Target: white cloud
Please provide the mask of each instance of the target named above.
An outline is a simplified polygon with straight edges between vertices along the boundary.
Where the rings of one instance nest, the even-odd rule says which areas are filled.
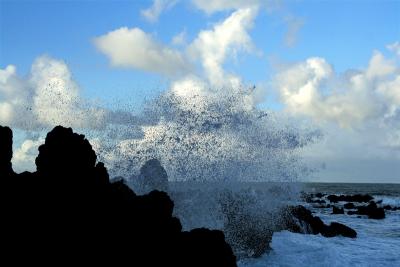
[[[180,52],[156,42],[150,34],[144,32],[138,28],[131,28],[124,27],[110,32],[94,39],[95,46],[110,59],[112,65],[118,67],[129,67],[141,70],[158,73],[166,75],[174,75],[187,72],[191,67]]]
[[[387,76],[394,73],[396,69],[396,66],[394,61],[386,59],[383,55],[383,54],[378,51],[374,51],[373,55],[370,60],[368,67],[365,74],[368,81],[372,81],[374,79]]]
[[[45,139],[41,138],[37,140],[35,140],[27,139],[22,142],[21,146],[14,150],[12,161],[14,170],[17,172],[28,171],[34,171],[35,169],[35,158],[37,157],[38,153],[38,147],[42,144],[43,144]]]
[[[396,181],[398,160],[400,160],[400,71],[399,62],[394,59],[388,59],[378,51],[374,51],[367,67],[361,70],[350,70],[340,74],[336,73],[331,65],[324,58],[310,58],[302,62],[294,64],[277,74],[275,84],[279,91],[285,110],[296,118],[303,117],[312,121],[321,131],[324,137],[321,141],[305,148],[302,155],[309,164],[320,170],[313,179],[325,181],[348,181],[391,182]]]
[[[392,104],[399,96],[398,90],[394,89],[398,86],[399,73],[400,71],[393,61],[386,59],[380,52],[375,51],[370,60],[368,67],[363,71],[349,72],[342,75],[336,74],[331,65],[321,58],[310,58],[305,61],[291,66],[276,76],[276,85],[280,93],[282,101],[286,106],[286,110],[293,114],[309,116],[318,122],[337,122],[340,126],[349,128],[358,126],[369,120],[382,118],[388,114],[393,109]]]
[[[284,44],[289,47],[294,46],[298,38],[298,34],[300,30],[304,24],[304,20],[291,14],[284,8],[282,4],[283,0],[217,0],[213,1],[205,0],[191,0],[195,7],[206,13],[210,15],[217,12],[226,11],[237,10],[249,8],[254,9],[264,9],[268,11],[275,11],[279,10],[282,12],[283,22],[287,24],[287,31],[284,37]]]
[[[223,64],[228,56],[235,57],[239,51],[245,51],[250,52],[253,48],[252,40],[248,33],[248,31],[253,25],[254,20],[257,14],[257,9],[251,8],[244,8],[234,12],[222,22],[215,25],[212,30],[204,30],[199,33],[198,36],[189,47],[189,52],[193,58],[199,58],[208,79],[211,84],[217,86],[223,86],[227,80],[237,86],[238,81],[237,77],[227,75],[223,69]]]
[[[394,105],[392,106],[396,109],[400,107],[400,75],[397,75],[394,79],[384,82],[378,84],[377,87],[378,92],[382,93],[386,98],[389,104]]]
[[[138,28],[129,29],[125,27],[112,31],[102,36],[95,38],[94,42],[97,48],[103,53],[108,56],[113,66],[120,67],[131,67],[137,69],[171,76],[179,74],[194,74],[198,76],[205,76],[212,86],[220,87],[227,86],[238,86],[241,80],[234,75],[225,73],[223,65],[227,58],[235,58],[239,52],[243,51],[250,52],[253,48],[253,44],[248,32],[252,28],[254,20],[258,12],[257,8],[244,8],[235,11],[223,21],[214,25],[212,29],[200,31],[198,35],[193,42],[186,46],[187,52],[182,52],[157,42],[151,35]],[[173,44],[177,44],[182,45],[185,41],[185,31],[173,38]],[[193,68],[192,63],[200,62],[203,73],[196,72]]]
[[[158,19],[162,12],[171,8],[177,4],[178,0],[154,0],[154,1],[151,7],[147,8],[148,9],[141,10],[141,15],[148,21],[153,23],[158,21]]]
[[[51,127],[59,124],[79,128],[97,128],[102,126],[104,114],[103,110],[89,106],[79,97],[79,88],[73,80],[70,72],[66,64],[62,61],[53,59],[47,56],[43,56],[36,59],[32,66],[30,74],[27,78],[22,78],[17,75],[15,66],[9,65],[4,70],[0,70],[0,124],[28,130]]]

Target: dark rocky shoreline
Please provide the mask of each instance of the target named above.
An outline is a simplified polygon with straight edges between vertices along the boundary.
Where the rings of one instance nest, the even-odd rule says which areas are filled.
[[[138,195],[120,179],[110,180],[104,164],[97,161],[97,157],[90,144],[83,135],[75,134],[72,129],[58,126],[48,133],[44,144],[39,147],[39,154],[36,160],[37,171],[17,174],[13,171],[11,163],[12,153],[12,132],[10,128],[0,126],[0,193],[2,205],[2,242],[11,256],[15,251],[22,255],[32,255],[31,259],[46,262],[60,263],[61,259],[71,263],[78,262],[103,263],[110,262],[114,265],[131,264],[135,266],[236,266],[236,257],[232,250],[243,249],[251,252],[247,256],[258,257],[270,249],[269,245],[274,231],[288,230],[293,232],[307,234],[320,234],[326,237],[341,236],[354,238],[358,235],[354,230],[342,224],[333,222],[329,225],[324,224],[320,218],[312,215],[311,211],[302,206],[287,207],[282,210],[278,225],[271,228],[265,222],[265,218],[272,215],[268,213],[258,217],[248,213],[245,204],[247,200],[229,193],[220,196],[222,211],[227,219],[224,230],[226,237],[222,231],[201,228],[183,232],[179,219],[173,216],[174,203],[168,195],[168,178],[164,169],[156,159],[148,160],[141,169],[141,173],[136,181],[137,188],[142,195]],[[328,200],[334,212],[342,213],[343,209],[333,206],[339,201],[367,202],[371,200],[369,196],[329,196],[319,193],[305,197],[308,202],[325,206]],[[350,208],[370,216],[370,210],[381,210],[376,204],[365,208],[348,204],[344,209]]]
[[[332,208],[332,214],[362,215],[370,219],[383,219],[386,217],[385,210],[393,211],[400,210],[400,207],[393,206],[387,205],[383,205],[378,201],[375,200],[373,196],[367,194],[343,195],[329,195],[321,193],[315,194],[303,194],[303,200],[308,203],[315,204],[319,205],[313,205],[314,208]],[[346,202],[346,203],[339,205],[339,202]]]

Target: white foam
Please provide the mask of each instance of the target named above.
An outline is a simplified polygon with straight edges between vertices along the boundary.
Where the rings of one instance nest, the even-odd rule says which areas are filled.
[[[390,196],[375,196],[375,201],[382,201],[381,205],[388,205],[396,207],[400,207],[400,197]]]
[[[327,224],[334,221],[345,224],[357,231],[357,238],[353,239],[339,236],[331,238],[326,238],[320,235],[306,235],[293,233],[286,231],[274,233],[271,245],[272,251],[258,259],[246,260],[239,262],[239,267],[274,266],[296,266],[294,267],[306,266],[310,267],[317,266],[321,267],[326,266],[356,267],[357,266],[400,266],[400,211],[386,212],[386,218],[382,220],[377,220],[369,219],[362,217],[345,215],[331,215],[331,209],[311,209]],[[400,199],[397,197],[383,197],[383,204],[393,204]]]
[[[339,266],[343,267],[350,266],[400,266],[400,258],[399,253],[400,243],[400,239],[376,238],[369,237],[367,238],[359,238],[353,239],[341,237],[326,238],[319,235],[307,235],[292,233],[284,230],[284,232],[274,233],[272,244],[272,251],[259,259],[239,262],[239,266],[247,266],[251,267],[262,266],[310,266],[308,267],[317,266],[321,267],[326,266]]]

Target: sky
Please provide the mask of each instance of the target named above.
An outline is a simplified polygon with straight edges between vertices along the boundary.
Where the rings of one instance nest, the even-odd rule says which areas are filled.
[[[302,155],[311,167],[319,170],[308,179],[316,181],[339,182],[400,182],[400,0],[301,1],[219,0],[211,2],[205,0],[105,1],[58,1],[0,0],[0,124],[10,125],[16,130],[14,164],[17,169],[28,168],[33,160],[37,146],[42,141],[41,132],[56,124],[63,124],[82,129],[98,129],[122,119],[109,110],[122,110],[134,113],[142,109],[147,101],[168,90],[183,95],[182,86],[196,88],[213,87],[257,86],[253,101],[260,108],[283,114],[303,123],[305,121],[322,132],[321,139],[305,148]]]

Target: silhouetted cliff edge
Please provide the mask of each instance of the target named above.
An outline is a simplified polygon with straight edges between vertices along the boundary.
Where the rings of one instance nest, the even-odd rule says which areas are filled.
[[[205,229],[195,229],[189,232],[183,232],[179,219],[172,216],[174,204],[166,192],[154,191],[139,197],[122,181],[110,182],[107,171],[103,163],[97,161],[96,155],[87,139],[82,135],[74,133],[72,129],[58,126],[48,133],[44,144],[39,147],[39,154],[36,160],[37,171],[32,173],[26,172],[19,174],[14,173],[11,163],[12,153],[12,131],[7,127],[0,126],[0,185],[1,207],[1,249],[4,259],[12,260],[13,265],[22,261],[33,263],[49,263],[56,265],[63,263],[71,263],[77,265],[81,263],[135,266],[236,266],[236,259],[230,246],[225,242],[224,232]]]

